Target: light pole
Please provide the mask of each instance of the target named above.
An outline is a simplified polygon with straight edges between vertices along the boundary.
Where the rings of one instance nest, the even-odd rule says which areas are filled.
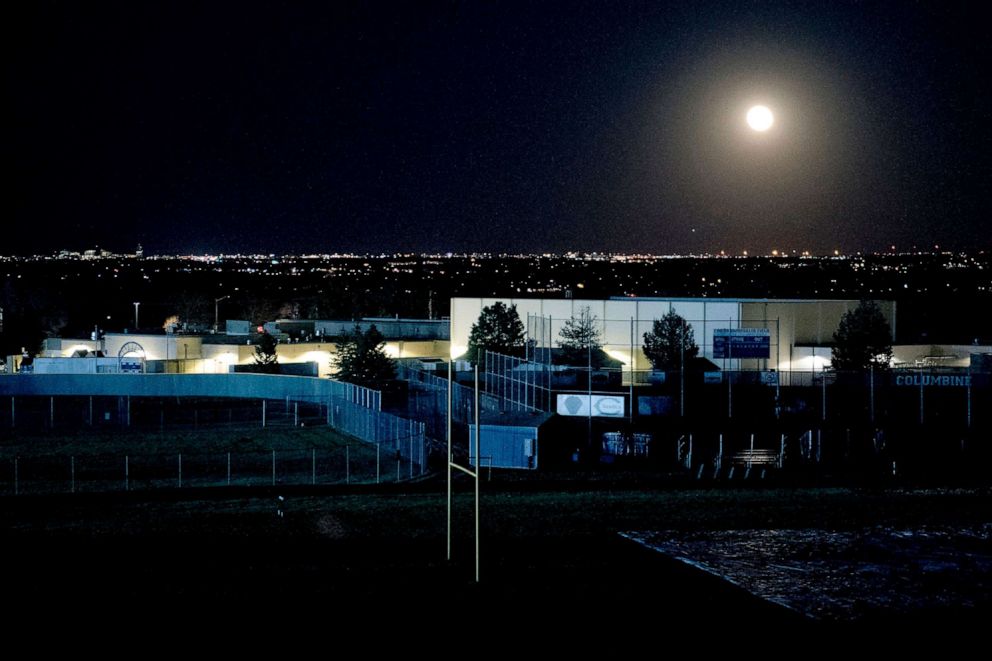
[[[134,302],[133,304],[135,308],[135,322],[134,320],[135,331],[137,332],[139,325],[139,310],[140,302]]]
[[[219,319],[219,302],[224,300],[230,298],[230,295],[226,295],[215,299],[215,316],[214,333],[218,333]]]

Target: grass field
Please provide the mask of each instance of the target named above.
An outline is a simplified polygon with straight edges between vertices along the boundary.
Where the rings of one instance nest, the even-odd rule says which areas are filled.
[[[142,430],[87,431],[82,429],[77,433],[19,435],[0,440],[0,457],[20,456],[25,457],[49,455],[78,456],[101,454],[152,454],[246,452],[342,448],[346,445],[359,445],[361,442],[325,426],[320,427],[258,428],[229,429],[225,428],[158,432]]]
[[[471,497],[465,493],[456,494],[454,564],[445,562],[445,499],[435,483],[417,488],[251,491],[208,490],[157,496],[104,495],[4,498],[2,541],[9,563],[20,568],[7,595],[17,603],[31,602],[40,595],[90,595],[149,608],[182,603],[203,606],[222,603],[249,609],[271,603],[317,603],[328,609],[348,606],[353,617],[384,605],[412,621],[426,621],[445,598],[493,617],[508,608],[525,608],[552,618],[590,624],[613,613],[637,622],[697,623],[702,616],[738,621],[757,619],[770,624],[801,624],[803,618],[619,538],[618,531],[808,528],[851,529],[867,526],[914,526],[988,523],[992,518],[992,494],[987,490],[741,489],[691,490],[624,489],[607,484],[547,492],[490,484],[482,499],[482,584],[472,584]],[[284,516],[277,516],[276,495],[284,496]]]
[[[157,432],[125,430],[120,432],[98,431],[74,434],[54,434],[8,438],[0,444],[0,496],[11,495],[150,490],[215,486],[260,486],[276,484],[325,484],[372,482],[409,477],[413,467],[407,462],[397,462],[392,452],[377,457],[377,446],[343,435],[327,427],[271,428],[192,430],[161,434]]]

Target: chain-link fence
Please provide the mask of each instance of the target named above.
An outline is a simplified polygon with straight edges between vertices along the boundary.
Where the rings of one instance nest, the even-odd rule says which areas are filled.
[[[482,384],[487,388],[496,388],[507,410],[525,409],[536,403],[544,410],[569,416],[569,411],[561,406],[562,398],[608,398],[621,402],[609,415],[632,422],[639,418],[674,417],[713,420],[800,420],[811,422],[843,421],[850,424],[928,424],[938,422],[961,428],[992,428],[992,375],[963,369],[898,369],[875,372],[795,371],[786,374],[771,370],[667,371],[561,365],[545,365],[541,378],[534,378],[532,369],[537,363],[492,353],[483,366],[488,370]],[[600,414],[586,403],[580,410],[593,417]]]
[[[422,466],[393,450],[388,442],[375,445],[356,443],[327,449],[317,449],[223,452],[188,452],[184,453],[51,455],[0,457],[0,495],[44,494],[219,487],[251,487],[293,485],[367,484],[409,479],[420,473]]]
[[[0,408],[0,433],[12,430],[19,433],[56,432],[80,429],[108,429],[129,428],[138,430],[171,431],[206,429],[245,429],[259,427],[289,427],[327,425],[327,402],[318,400],[290,400],[184,397],[163,398],[119,396],[61,396],[23,396],[3,398]]]
[[[424,424],[429,443],[441,456],[447,452],[448,396],[450,382],[452,450],[455,457],[472,463],[470,439],[477,409],[481,424],[509,424],[506,413],[528,414],[538,412],[533,401],[526,403],[515,398],[524,396],[523,389],[509,383],[500,384],[493,378],[488,385],[482,382],[489,373],[479,369],[478,408],[476,404],[475,370],[453,372],[451,383],[448,378],[448,364],[443,364],[440,372],[424,370],[415,362],[410,361],[400,365],[399,375],[408,385],[408,397],[405,415]],[[483,456],[483,465],[493,466],[493,456]],[[514,451],[503,446],[499,453],[507,452],[512,455]],[[534,424],[530,419],[522,423],[528,427]]]
[[[943,434],[930,427],[920,434],[920,428],[872,428],[831,425],[807,428],[791,427],[726,430],[681,431],[670,429],[658,429],[649,436],[643,454],[655,466],[681,469],[693,477],[730,479],[764,475],[768,471],[784,469],[791,474],[839,478],[850,477],[950,477],[987,479],[985,468],[992,457],[992,448],[978,433]],[[636,455],[633,445],[638,434],[603,434],[603,455],[619,460]]]
[[[687,330],[687,335],[675,334],[686,343],[685,350],[691,355],[693,346],[698,346],[698,356],[714,362],[722,370],[737,370],[747,368],[779,370],[790,358],[788,339],[784,333],[780,319],[767,317],[740,317],[735,309],[733,314],[700,318],[687,317],[682,320]],[[588,330],[594,333],[599,347],[609,356],[623,363],[625,371],[649,369],[652,365],[642,351],[645,335],[653,332],[656,319],[624,318],[599,318],[593,315],[588,318]],[[577,321],[578,317],[562,317],[528,314],[526,322],[527,343],[524,357],[534,362],[553,363],[561,346],[562,332],[569,324]],[[747,337],[750,332],[761,337]]]
[[[331,428],[372,445],[381,462],[399,463],[399,479],[421,475],[426,471],[429,451],[423,422],[407,419],[341,398],[258,400],[230,398],[178,397],[162,398],[119,396],[11,396],[0,411],[0,458],[3,439],[73,435],[83,432],[110,433],[117,431],[152,434],[159,438],[199,431],[231,432],[270,429]],[[57,456],[52,461],[61,462],[64,456]],[[242,453],[243,461],[248,462],[249,455]]]

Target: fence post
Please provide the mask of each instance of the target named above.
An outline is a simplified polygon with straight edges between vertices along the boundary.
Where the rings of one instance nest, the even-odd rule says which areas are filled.
[[[70,492],[75,494],[75,465],[74,456],[70,456],[70,467],[71,481]]]
[[[128,455],[125,455],[125,491],[129,491],[129,459]]]
[[[718,452],[716,462],[716,466],[718,472],[722,466],[723,448],[723,434],[721,431],[718,438]]]
[[[630,317],[630,353],[629,376],[629,422],[633,425],[634,409],[634,348],[635,326],[634,318]]]
[[[89,396],[89,421],[88,423],[91,427],[93,424],[93,396]]]
[[[870,422],[874,425],[875,419],[874,377],[874,365],[873,362],[870,366],[869,381],[870,393]]]
[[[775,375],[775,398],[774,409],[776,420],[780,419],[782,406],[781,399],[780,383],[781,379],[781,372],[776,368]]]
[[[474,489],[475,559],[475,582],[479,583],[480,573],[480,500],[481,446],[480,439],[481,435],[479,390],[480,386],[478,366],[476,364],[474,372],[475,390],[474,394],[475,408],[474,414],[475,430],[475,453]],[[591,397],[590,399],[590,411],[591,409]],[[591,382],[591,371],[590,373],[590,384]]]
[[[780,445],[779,468],[782,468],[784,463],[785,441],[785,434],[782,432],[780,440]]]
[[[409,462],[409,476],[411,480],[413,477],[413,436],[411,432],[409,435],[409,452],[408,456]]]
[[[19,458],[15,456],[14,461],[14,494],[15,496],[19,495]]]
[[[54,428],[54,395],[50,399],[50,428]]]
[[[275,454],[275,450],[272,450],[271,457],[272,455],[272,485],[275,486],[276,480],[276,471]]]
[[[299,402],[294,402],[294,427],[299,427]]]
[[[967,377],[967,384],[966,395],[967,399],[966,420],[966,424],[967,428],[971,428],[972,417],[972,413],[971,382],[972,376],[969,374]]]
[[[822,392],[821,415],[821,421],[826,421],[827,411],[826,382],[825,371],[825,367],[821,365],[821,382]]]
[[[266,400],[262,399],[262,427],[264,428],[266,425]]]
[[[227,486],[231,486],[231,454],[229,451],[227,454]]]
[[[131,397],[129,394],[127,397],[127,426],[130,427],[131,425]]]
[[[451,561],[451,538],[452,524],[451,520],[452,500],[452,409],[453,375],[452,358],[448,358],[448,376],[446,398],[446,447],[447,451],[446,478],[446,560]],[[488,361],[488,352],[484,352],[484,360]]]
[[[346,445],[346,484],[350,484],[350,445]]]
[[[379,484],[380,482],[380,458],[381,446],[378,444],[376,444],[376,483]]]
[[[179,488],[182,488],[183,484],[182,465],[182,455],[180,452],[178,455],[178,480]]]
[[[924,398],[923,371],[924,370],[920,369],[919,374],[919,381],[920,385],[919,396],[919,412],[920,424],[923,425],[924,423]]]
[[[728,390],[728,419],[732,418],[732,389],[733,371],[732,369],[727,372]]]
[[[312,449],[312,485],[316,485],[316,468],[315,449]]]

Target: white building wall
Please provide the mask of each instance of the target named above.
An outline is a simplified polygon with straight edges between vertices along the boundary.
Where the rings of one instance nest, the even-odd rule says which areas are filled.
[[[106,333],[104,340],[105,352],[107,356],[116,357],[123,346],[130,342],[138,343],[144,350],[146,360],[172,360],[197,359],[202,358],[202,337],[190,335],[152,334],[138,334]]]
[[[469,335],[483,308],[501,300],[505,305],[516,305],[518,313],[526,328],[528,314],[552,318],[550,333],[545,334],[544,345],[548,342],[548,334],[554,346],[558,346],[559,334],[565,322],[574,316],[578,317],[585,306],[597,317],[603,337],[603,348],[612,357],[629,365],[633,351],[634,369],[651,369],[642,351],[643,335],[652,329],[654,320],[660,318],[673,309],[690,323],[703,357],[712,358],[714,329],[730,327],[738,328],[740,323],[740,302],[735,300],[679,299],[621,299],[613,300],[589,299],[478,298],[454,298],[451,302],[451,356],[458,357],[467,351]],[[634,332],[632,348],[631,335],[632,319]]]
[[[515,305],[526,328],[528,313],[553,318],[549,333],[546,324],[542,345],[558,346],[560,331],[566,320],[579,315],[585,305],[598,318],[604,341],[604,350],[615,359],[630,365],[632,352],[634,369],[649,369],[650,365],[642,351],[643,335],[652,329],[653,321],[674,310],[690,323],[702,357],[714,360],[724,369],[764,369],[808,371],[815,362],[817,370],[830,362],[821,350],[806,352],[797,348],[795,344],[821,344],[829,341],[844,312],[857,306],[857,300],[807,300],[640,298],[607,300],[510,298],[453,298],[451,305],[451,355],[456,357],[466,353],[471,326],[476,322],[483,307],[501,301],[508,305]],[[716,329],[768,328],[771,342],[769,359],[713,359],[713,340]],[[895,303],[890,301],[878,301],[894,332],[895,326]],[[634,321],[633,353],[630,334],[631,317]]]

